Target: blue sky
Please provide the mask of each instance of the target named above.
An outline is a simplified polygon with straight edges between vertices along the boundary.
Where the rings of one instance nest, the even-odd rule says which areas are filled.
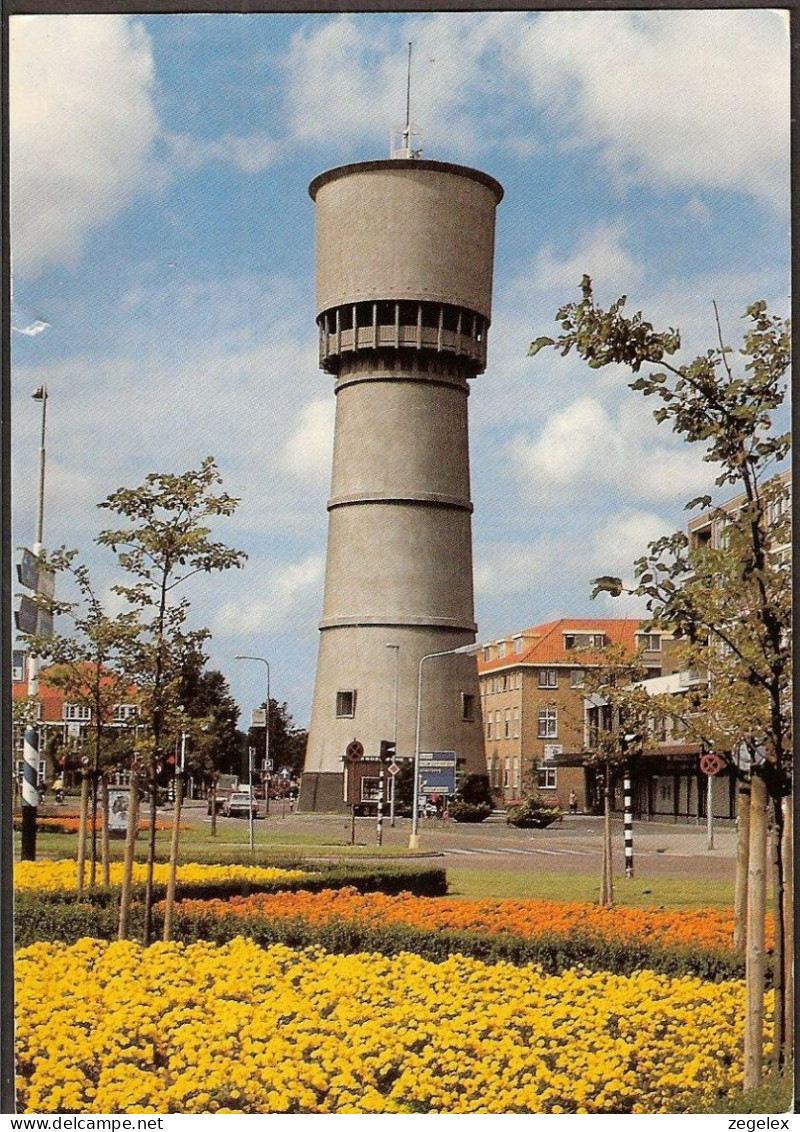
[[[342,163],[388,156],[389,133],[405,116],[406,43],[413,41],[412,119],[422,130],[425,157],[472,165],[497,177],[507,192],[498,212],[494,311],[488,368],[473,384],[470,405],[476,606],[481,641],[558,616],[637,615],[634,602],[589,601],[590,580],[599,573],[626,573],[650,540],[685,524],[684,500],[713,487],[714,472],[698,452],[653,423],[650,404],[628,390],[622,371],[593,371],[547,352],[528,360],[528,341],[552,330],[554,313],[589,272],[603,303],[624,293],[657,324],[681,327],[688,356],[713,344],[715,299],[727,340],[736,345],[746,304],[759,297],[789,313],[789,53],[787,20],[776,10],[710,11],[300,15],[16,16],[11,19],[12,332],[14,545],[33,542],[40,415],[29,395],[44,381],[49,391],[45,546],[78,546],[104,586],[114,583],[113,559],[92,544],[105,519],[95,505],[117,487],[137,485],[149,471],[184,471],[212,453],[241,508],[215,533],[250,556],[245,570],[190,582],[195,622],[212,628],[211,663],[224,671],[245,715],[263,696],[263,669],[233,661],[237,652],[270,659],[273,692],[304,726],[310,707],[321,609],[334,407],[333,380],[317,369],[314,294],[314,215],[306,185],[318,172]]]

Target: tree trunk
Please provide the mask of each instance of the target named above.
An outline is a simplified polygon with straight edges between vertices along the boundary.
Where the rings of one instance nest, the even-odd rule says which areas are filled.
[[[774,936],[773,959],[774,1012],[772,1065],[775,1070],[781,1071],[784,1065],[786,1016],[785,970],[784,965],[785,942],[784,903],[784,880],[782,856],[783,814],[780,799],[773,799],[771,808],[773,817],[771,836],[771,860],[773,884],[773,906]]]
[[[735,886],[734,919],[734,932],[733,945],[735,950],[742,952],[745,948],[748,889],[748,865],[749,849],[751,796],[749,783],[740,783],[738,791],[736,879]]]
[[[155,768],[152,769],[150,788],[149,828],[144,915],[143,942],[145,947],[150,944],[152,930],[153,880],[156,836],[157,806],[157,784],[155,774]]]
[[[126,832],[126,837],[120,900],[120,908],[118,932],[118,939],[123,940],[128,938],[129,919],[132,891],[132,876],[135,848],[138,831],[139,809],[139,795],[135,772],[132,771],[129,791]]]
[[[175,777],[175,797],[173,823],[169,862],[169,873],[164,916],[163,935],[163,940],[168,942],[171,938],[172,924],[175,898],[177,865],[178,861],[179,833],[183,783],[183,776],[178,772]]]
[[[215,780],[212,784],[211,793],[211,836],[216,838],[217,832],[217,784]]]
[[[792,828],[793,810],[793,799],[791,795],[783,799],[783,837],[782,858],[784,873],[783,893],[784,897],[784,990],[786,1007],[784,1011],[785,1029],[785,1057],[787,1066],[791,1065],[793,1053],[794,1011],[794,911],[793,888],[793,832]]]
[[[82,770],[80,810],[77,857],[77,899],[82,899],[84,888],[84,875],[85,867],[87,823],[88,811],[89,781],[87,769]]]
[[[613,868],[611,822],[611,795],[610,772],[607,765],[605,771],[604,794],[603,854],[603,866],[600,903],[604,906],[612,906],[614,902],[613,881]]]
[[[762,1080],[764,1004],[766,877],[766,860],[767,838],[766,809],[767,795],[764,779],[754,773],[751,786],[750,838],[747,911],[745,1038],[744,1047],[744,1090],[748,1091],[757,1087]]]
[[[108,785],[106,775],[102,774],[100,779],[101,801],[101,853],[103,876],[103,885],[107,890],[110,886],[110,856],[109,833],[109,808]]]

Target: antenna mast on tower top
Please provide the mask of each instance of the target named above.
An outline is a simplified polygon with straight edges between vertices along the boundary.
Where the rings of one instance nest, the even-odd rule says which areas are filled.
[[[398,159],[418,159],[422,157],[421,138],[421,131],[412,125],[410,115],[411,69],[412,42],[408,42],[406,105],[406,114],[405,125],[402,129],[394,128],[391,133],[390,152],[390,157]]]

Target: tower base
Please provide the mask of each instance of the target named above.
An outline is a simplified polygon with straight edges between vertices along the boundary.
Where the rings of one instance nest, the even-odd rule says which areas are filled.
[[[343,799],[343,779],[341,773],[331,773],[305,772],[302,777],[300,793],[298,803],[298,812],[349,813],[349,807]]]

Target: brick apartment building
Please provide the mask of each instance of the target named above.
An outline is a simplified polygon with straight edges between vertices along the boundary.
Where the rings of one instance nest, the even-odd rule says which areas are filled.
[[[504,805],[535,788],[567,809],[570,792],[574,789],[581,811],[595,807],[593,773],[584,760],[585,728],[584,678],[586,669],[601,662],[596,651],[616,643],[632,653],[639,651],[652,678],[675,671],[669,634],[644,631],[640,619],[560,619],[530,628],[482,645],[477,657],[478,663],[487,770],[492,788],[499,803]]]
[[[41,743],[38,776],[40,785],[51,783],[57,775],[63,761],[65,784],[72,785],[79,780],[80,760],[92,715],[91,708],[85,704],[68,702],[63,691],[46,683],[46,668],[39,675],[37,723],[43,735]],[[12,670],[12,698],[15,703],[26,699],[28,692],[27,681],[24,676],[26,664],[24,651],[14,650]],[[137,713],[136,705],[130,701],[114,705],[110,725],[119,728],[133,726]],[[13,730],[15,761],[18,778],[22,772],[23,727],[15,722]],[[121,782],[127,776],[122,771]],[[131,688],[131,699],[135,690]]]

